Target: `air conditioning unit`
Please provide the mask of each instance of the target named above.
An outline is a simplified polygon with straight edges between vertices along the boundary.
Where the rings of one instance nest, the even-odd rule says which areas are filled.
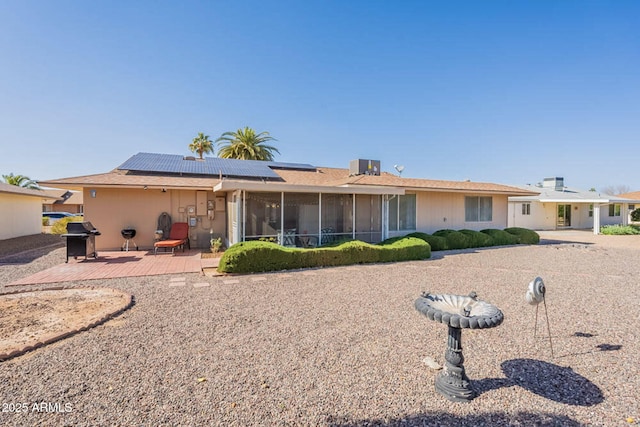
[[[355,159],[350,161],[350,166],[349,170],[351,175],[373,175],[380,176],[380,160]]]

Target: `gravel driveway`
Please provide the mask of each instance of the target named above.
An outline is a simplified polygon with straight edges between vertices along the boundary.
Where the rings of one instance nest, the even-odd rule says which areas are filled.
[[[437,252],[427,261],[317,269],[241,276],[206,277],[198,274],[118,279],[68,284],[115,287],[134,294],[136,303],[130,310],[103,325],[0,364],[0,425],[98,425],[139,426],[255,425],[353,426],[357,425],[440,426],[619,426],[636,424],[640,418],[639,387],[640,346],[639,339],[640,317],[636,298],[640,291],[640,236],[594,236],[584,232],[570,242],[559,242],[570,235],[541,234],[547,244],[473,250]],[[423,292],[468,294],[472,290],[504,311],[505,320],[498,328],[462,331],[466,371],[479,395],[470,403],[452,403],[434,391],[434,376],[438,373],[425,364],[427,357],[443,364],[447,328],[422,316],[413,309],[413,301]],[[0,291],[7,291],[4,284],[65,260],[64,249],[52,247],[0,262]],[[542,305],[539,311],[537,334],[534,338],[535,308],[523,302],[527,284],[537,275],[547,284],[547,305],[555,358],[551,354]]]

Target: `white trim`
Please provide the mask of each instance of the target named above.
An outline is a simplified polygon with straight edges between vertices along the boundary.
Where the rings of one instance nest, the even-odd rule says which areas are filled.
[[[375,195],[394,194],[401,195],[405,194],[405,189],[396,187],[368,186],[323,186],[286,184],[282,184],[266,182],[256,182],[240,181],[224,180],[217,183],[213,188],[214,192],[223,192],[241,189],[247,191],[272,192],[293,192],[316,193],[351,194],[368,194]]]

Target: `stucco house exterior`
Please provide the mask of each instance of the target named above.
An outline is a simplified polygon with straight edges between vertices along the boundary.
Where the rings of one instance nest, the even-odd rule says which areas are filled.
[[[136,243],[141,247],[153,247],[159,216],[165,212],[171,216],[172,222],[189,222],[189,235],[192,247],[208,248],[211,238],[222,237],[226,246],[246,240],[267,239],[289,246],[319,246],[343,237],[354,238],[369,242],[378,242],[386,238],[418,231],[430,233],[443,228],[476,230],[507,227],[508,197],[533,195],[538,192],[499,184],[415,179],[402,177],[380,171],[380,161],[356,159],[346,168],[315,167],[309,164],[239,160],[210,157],[201,160],[190,156],[149,153],[138,153],[110,172],[100,174],[43,181],[42,185],[83,191],[85,219],[91,222],[102,234],[96,241],[98,250],[113,250],[121,247],[123,241],[120,231],[125,228],[136,229]]]
[[[592,229],[595,234],[599,234],[601,226],[618,224],[627,225],[629,221],[629,214],[636,206],[640,205],[640,200],[611,195],[594,191],[587,191],[566,187],[562,177],[544,178],[542,183],[535,186],[531,185],[520,187],[524,190],[536,191],[538,194],[523,196],[509,196],[509,202],[508,221],[509,227],[522,227],[537,230],[585,229]]]
[[[629,216],[628,221],[635,224],[632,220],[630,216],[631,212],[636,209],[640,208],[640,203],[636,202],[640,199],[640,191],[636,191],[634,192],[626,193],[618,195],[618,196],[623,198],[632,200],[634,201],[633,203],[629,205]]]
[[[42,209],[43,212],[66,212],[75,214],[79,214],[83,213],[83,195],[81,191],[74,191],[59,189],[43,189],[43,193],[47,196],[44,200],[43,198]]]
[[[0,240],[2,240],[29,235],[40,234],[42,230],[42,207],[43,199],[52,199],[39,190],[28,189],[17,186],[4,183],[0,183]]]

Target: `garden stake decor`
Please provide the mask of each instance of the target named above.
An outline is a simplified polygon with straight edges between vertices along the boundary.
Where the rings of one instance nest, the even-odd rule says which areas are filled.
[[[467,296],[440,294],[431,294],[424,291],[414,304],[416,309],[431,320],[446,324],[448,328],[447,348],[445,352],[445,364],[443,370],[436,375],[435,389],[446,398],[455,402],[467,402],[472,400],[476,395],[465,372],[463,364],[464,360],[461,342],[461,332],[463,328],[476,329],[491,328],[500,325],[504,318],[503,313],[495,306],[484,301],[478,300],[476,292],[472,292]]]
[[[554,357],[551,335],[545,297],[546,289],[542,278],[537,277],[529,283],[528,289],[525,295],[525,300],[531,305],[535,305],[536,309],[534,331],[534,338],[537,334],[538,314],[539,303],[543,302],[544,307],[550,346],[552,358]]]

